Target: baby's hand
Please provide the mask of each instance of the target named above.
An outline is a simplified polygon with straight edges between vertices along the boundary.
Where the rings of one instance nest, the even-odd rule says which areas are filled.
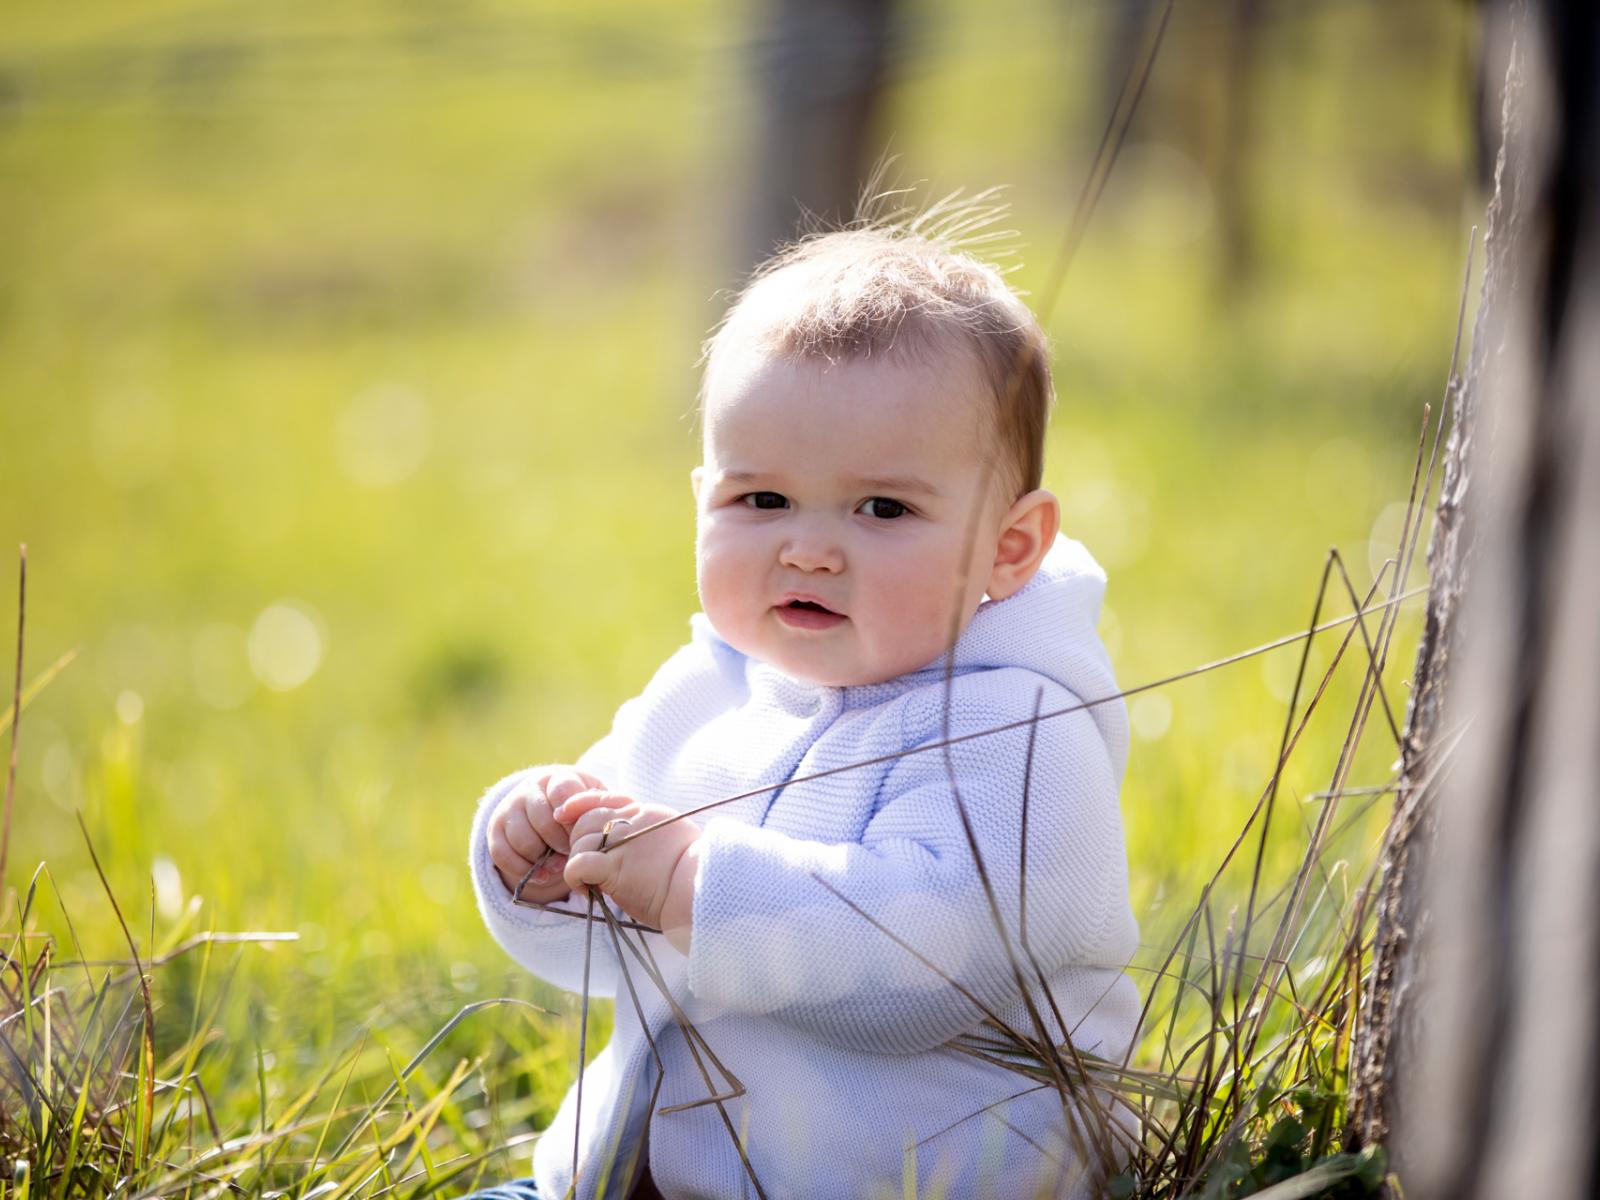
[[[661,929],[675,947],[687,954],[691,935],[694,884],[698,868],[701,826],[683,818],[638,837],[630,836],[677,816],[676,811],[662,806],[641,804],[624,795],[597,790],[577,794],[556,809],[556,819],[570,831],[572,854],[566,865],[565,880],[576,892],[588,884],[600,888],[635,920]],[[602,843],[614,848],[602,851]]]
[[[570,890],[562,877],[570,842],[567,830],[554,816],[553,809],[572,796],[603,786],[600,780],[573,767],[556,765],[530,769],[499,803],[491,815],[487,829],[488,851],[506,891],[515,893],[519,882],[537,865],[537,869],[520,892],[520,898],[545,904],[566,898]]]

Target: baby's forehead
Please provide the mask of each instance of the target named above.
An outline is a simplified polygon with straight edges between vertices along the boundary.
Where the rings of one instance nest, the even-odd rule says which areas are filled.
[[[974,427],[993,425],[995,403],[980,363],[959,348],[917,353],[894,350],[844,356],[780,351],[752,344],[722,360],[708,373],[702,397],[702,423],[708,432],[736,412],[740,422],[783,420],[795,412],[826,409],[830,420],[847,423],[876,419],[886,407],[905,419],[928,417]],[[844,395],[853,402],[836,406],[823,401]]]
[[[720,472],[823,471],[831,476],[910,477],[992,463],[996,447],[993,397],[977,364],[960,355],[937,357],[881,355],[827,358],[752,351],[729,360],[707,389],[703,418],[706,462]]]
[[[975,412],[992,408],[994,402],[982,360],[968,341],[949,333],[907,330],[892,342],[858,347],[819,347],[807,344],[797,345],[780,330],[768,330],[725,340],[706,364],[701,397],[703,411],[746,397],[753,381],[777,368],[810,376],[819,388],[838,384],[848,376],[872,375],[885,384],[911,386],[931,378],[960,383],[971,396]]]

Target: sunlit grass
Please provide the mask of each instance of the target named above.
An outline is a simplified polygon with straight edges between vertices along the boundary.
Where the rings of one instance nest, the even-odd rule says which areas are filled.
[[[157,1076],[198,1010],[215,1030],[195,1064],[231,1137],[278,1113],[371,1025],[354,1086],[382,1087],[411,1055],[464,1003],[513,994],[565,1014],[558,1020],[507,1007],[472,1014],[427,1064],[430,1089],[479,1054],[500,1133],[545,1121],[573,1071],[572,1001],[515,977],[474,913],[464,864],[467,822],[480,789],[515,766],[576,756],[683,636],[695,605],[691,564],[694,356],[727,274],[723,233],[737,211],[739,13],[731,5],[481,6],[461,43],[411,42],[390,6],[116,5],[19,6],[0,72],[0,546],[30,543],[29,676],[74,647],[79,655],[24,714],[8,887],[25,894],[38,862],[50,863],[28,921],[58,939],[58,957],[99,959],[128,955],[71,814],[80,809],[143,954],[203,930],[295,931],[298,942],[211,948],[203,986],[195,950],[157,972]],[[1276,35],[1255,168],[1263,269],[1252,291],[1223,301],[1214,289],[1215,231],[1170,235],[1194,197],[1135,172],[1109,194],[1050,320],[1061,396],[1046,469],[1074,532],[1112,569],[1105,632],[1124,686],[1170,674],[1303,626],[1328,546],[1345,551],[1359,588],[1371,581],[1373,523],[1405,494],[1418,424],[1443,381],[1463,242],[1452,205],[1434,199],[1465,156],[1449,51],[1462,15],[1434,5],[1439,36],[1424,52],[1387,47],[1385,17],[1345,5]],[[962,5],[923,10],[938,45],[894,100],[905,175],[940,187],[1012,182],[1024,288],[1041,289],[1078,177],[1072,137],[1095,104],[1085,85],[1094,50],[1086,27],[1018,2],[1005,15],[1033,36],[1024,54]],[[1150,944],[1172,934],[1271,771],[1293,651],[1282,651],[1134,702],[1137,736],[1124,793],[1135,902]],[[315,630],[314,671],[289,691],[272,689],[274,646],[262,614],[286,604]],[[1285,805],[1311,820],[1340,729],[1329,719],[1285,782]],[[408,441],[362,416],[397,392],[414,397]],[[1382,782],[1392,758],[1375,728],[1354,782]],[[1411,75],[1365,73],[1358,49],[1414,64]],[[1291,871],[1299,853],[1288,832],[1268,846],[1268,870]],[[1398,705],[1411,647],[1403,624],[1388,680]],[[1382,806],[1347,844],[1353,859],[1369,851]],[[1167,59],[1210,46],[1198,30],[1173,38]],[[1343,682],[1327,711],[1347,710],[1355,684]],[[1352,91],[1384,121],[1340,107]],[[456,1142],[488,1147],[486,1126]],[[0,629],[16,616],[1,587]],[[1156,115],[1140,141],[1170,133]]]

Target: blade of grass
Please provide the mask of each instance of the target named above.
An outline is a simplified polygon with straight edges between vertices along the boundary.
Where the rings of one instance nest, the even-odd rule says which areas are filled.
[[[25,543],[19,547],[19,573],[16,659],[14,685],[14,699],[10,716],[10,745],[3,805],[3,814],[0,818],[0,888],[4,887],[9,856],[16,770],[18,757],[18,739],[22,704],[24,644],[26,601],[27,548]]]

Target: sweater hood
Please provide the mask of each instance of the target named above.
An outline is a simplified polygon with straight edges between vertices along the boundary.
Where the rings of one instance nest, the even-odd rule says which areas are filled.
[[[1106,574],[1082,543],[1060,534],[1036,573],[1022,589],[1001,601],[984,600],[955,646],[956,671],[1018,667],[1044,675],[1086,699],[1116,691],[1108,656],[1096,630],[1106,585]],[[944,656],[919,672],[944,673]]]
[[[1008,668],[1020,668],[1052,680],[1085,704],[1120,774],[1128,748],[1128,719],[1108,654],[1097,632],[1107,575],[1084,545],[1075,540],[1060,534],[1033,578],[1019,591],[1001,601],[984,600],[955,646],[954,675]],[[947,669],[944,657],[903,678],[908,682],[926,684],[942,680]]]

